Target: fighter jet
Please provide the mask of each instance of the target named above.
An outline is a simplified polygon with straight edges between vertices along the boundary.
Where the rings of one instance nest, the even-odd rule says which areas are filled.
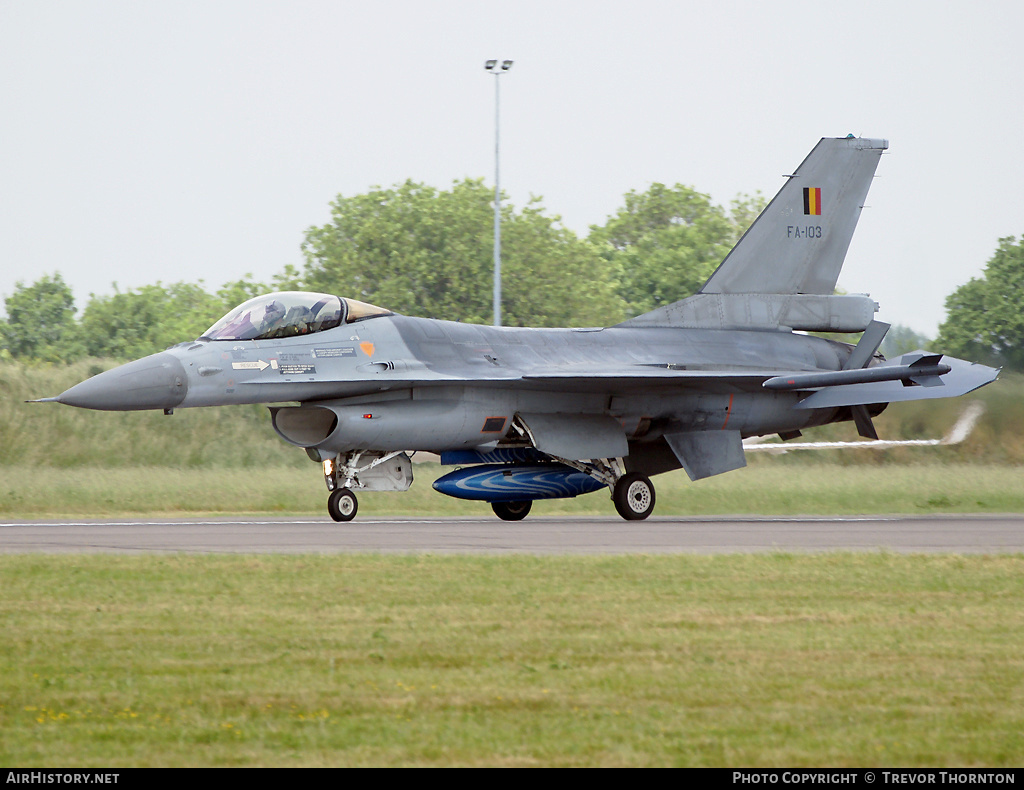
[[[331,518],[348,522],[357,514],[359,490],[407,490],[413,481],[410,453],[429,450],[454,469],[432,485],[445,495],[489,503],[501,520],[524,519],[535,500],[575,496],[606,489],[623,519],[647,518],[655,507],[653,476],[681,468],[695,481],[745,466],[743,438],[771,435],[793,440],[806,428],[851,420],[862,437],[878,439],[871,419],[892,402],[959,396],[995,380],[999,370],[923,350],[886,361],[877,351],[889,325],[872,320],[878,306],[867,294],[835,295],[835,286],[886,140],[848,137],[820,140],[696,295],[612,326],[559,329],[492,327],[408,316],[344,296],[301,292],[272,293],[249,300],[212,325],[201,337],[93,377],[48,400],[83,408],[120,411],[266,403],[277,434],[323,466]],[[806,332],[863,333],[856,345],[815,337]]]

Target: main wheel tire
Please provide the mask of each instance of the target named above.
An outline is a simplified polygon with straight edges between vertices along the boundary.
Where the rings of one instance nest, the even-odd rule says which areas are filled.
[[[501,519],[507,521],[516,521],[524,519],[529,513],[532,507],[532,500],[523,500],[525,501],[501,502],[491,502],[492,511]]]
[[[621,517],[627,520],[642,520],[647,518],[653,511],[655,503],[655,490],[649,478],[638,473],[629,473],[620,478],[615,485],[612,497],[617,511]]]
[[[358,502],[354,493],[349,488],[342,488],[334,491],[330,494],[328,501],[328,511],[333,520],[337,522],[347,522],[352,520],[355,516],[358,510]]]

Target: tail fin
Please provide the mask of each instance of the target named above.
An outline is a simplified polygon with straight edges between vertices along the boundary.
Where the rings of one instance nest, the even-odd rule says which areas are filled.
[[[870,322],[876,306],[865,297],[837,297],[832,295],[882,151],[889,147],[886,139],[848,138],[822,138],[696,295],[630,320],[627,324],[746,326],[818,329],[825,331],[859,331]]]
[[[889,147],[886,140],[854,138],[826,139],[818,143],[701,289],[700,293],[831,294],[834,289],[882,151]]]

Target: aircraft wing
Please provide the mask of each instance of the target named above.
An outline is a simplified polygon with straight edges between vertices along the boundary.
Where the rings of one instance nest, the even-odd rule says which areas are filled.
[[[814,375],[798,374],[769,380],[763,385],[769,389],[817,389],[801,401],[796,408],[805,409],[824,408],[876,403],[889,403],[914,400],[955,397],[968,393],[995,380],[1000,370],[951,357],[918,351],[873,367],[860,370],[850,370],[817,375],[818,384],[814,384]],[[809,386],[799,386],[802,375]],[[856,380],[858,376],[875,380]],[[843,377],[850,377],[849,383]]]
[[[676,368],[670,365],[640,365],[612,368],[581,367],[576,371],[562,369],[524,374],[523,381],[570,386],[588,391],[606,389],[610,383],[623,387],[638,387],[666,385],[702,390],[757,392],[763,390],[808,392],[795,408],[812,409],[962,396],[995,380],[1000,370],[945,355],[917,351],[869,368],[837,371],[805,371],[786,373],[767,370],[709,370]]]
[[[563,368],[545,371],[533,371],[522,376],[522,381],[537,384],[570,387],[586,391],[605,390],[612,386],[628,387],[673,386],[702,390],[761,392],[765,381],[779,375],[779,371],[761,370],[720,370],[686,369],[669,365],[641,365],[605,368],[588,366],[575,370]]]

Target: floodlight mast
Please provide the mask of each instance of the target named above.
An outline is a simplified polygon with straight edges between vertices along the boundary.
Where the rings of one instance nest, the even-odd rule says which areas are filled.
[[[503,60],[498,69],[498,60],[487,60],[484,68],[494,74],[495,79],[495,188],[494,211],[494,274],[493,297],[493,326],[502,326],[501,313],[501,268],[500,245],[501,203],[500,183],[499,108],[500,110],[499,76],[510,69],[513,64],[513,60]]]

